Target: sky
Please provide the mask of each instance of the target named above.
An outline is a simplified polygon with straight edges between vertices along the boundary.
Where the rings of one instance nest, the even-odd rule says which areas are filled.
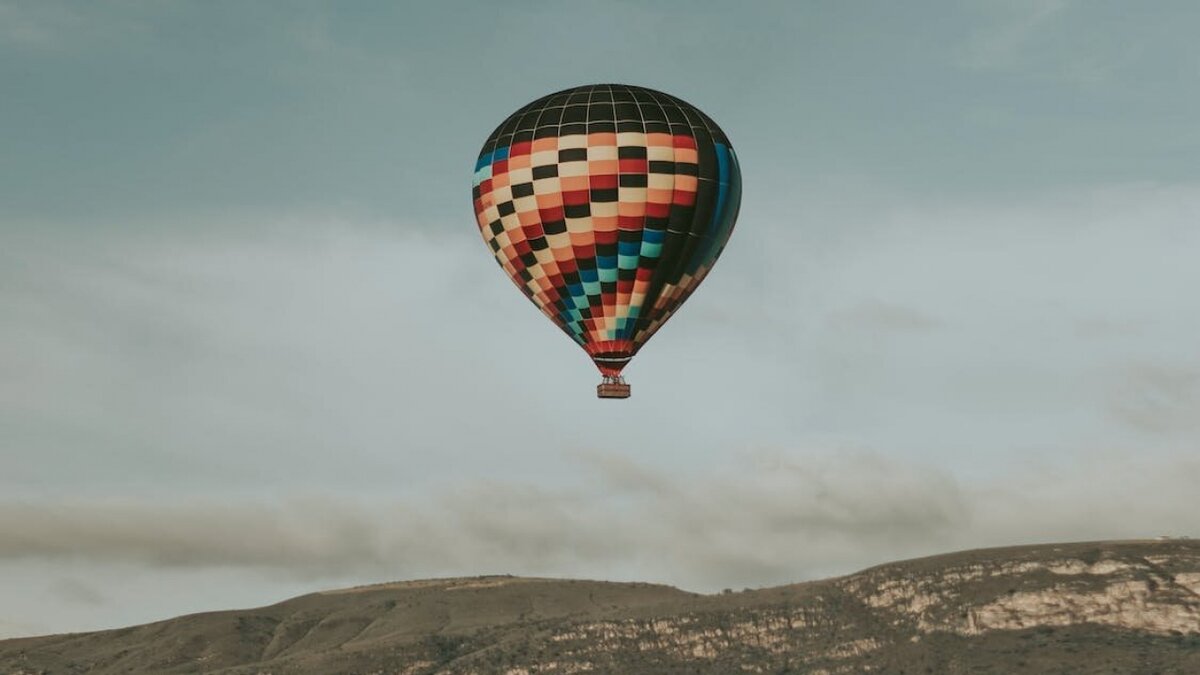
[[[402,579],[495,573],[661,582],[704,593],[839,575],[891,560],[985,545],[1200,534],[1200,264],[1200,46],[1194,40],[1200,5],[1189,2],[754,2],[77,2],[0,0],[0,637],[109,628],[199,611],[263,605],[315,590]],[[742,164],[744,191],[738,227],[712,275],[626,371],[632,399],[598,401],[593,364],[506,281],[477,233],[469,195],[475,156],[489,132],[513,110],[551,91],[602,81],[660,88],[703,109],[727,131]]]

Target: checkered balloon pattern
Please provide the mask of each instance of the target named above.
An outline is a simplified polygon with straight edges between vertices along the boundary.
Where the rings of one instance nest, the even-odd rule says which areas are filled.
[[[667,94],[634,86],[601,84],[577,87],[540,98],[516,111],[489,136],[477,160],[473,184],[474,208],[482,236],[505,272],[534,304],[589,354],[603,375],[616,378],[631,358],[697,288],[721,253],[733,229],[740,202],[741,182],[737,159],[727,137],[711,119],[690,104]]]

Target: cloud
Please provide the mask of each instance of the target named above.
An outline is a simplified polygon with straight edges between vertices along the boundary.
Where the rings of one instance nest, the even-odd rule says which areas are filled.
[[[978,69],[1009,69],[1022,62],[1022,54],[1039,33],[1067,9],[1070,4],[1067,0],[1035,0],[1027,2],[986,4],[989,14],[994,13],[986,28],[975,31],[966,44],[961,64],[966,67]]]
[[[1109,88],[1135,89],[1160,78],[1162,69],[1171,63],[1192,62],[1193,48],[1173,28],[1186,17],[1186,12],[1138,13],[1125,6],[1060,0],[1033,0],[1027,1],[975,3],[978,26],[957,49],[957,65],[966,69],[1064,85],[1094,93]]]
[[[109,599],[93,586],[76,578],[62,577],[52,582],[47,589],[48,593],[58,600],[67,604],[97,607],[108,604]]]
[[[39,624],[0,619],[0,639],[30,637],[45,634],[47,631],[45,627]]]
[[[46,51],[72,50],[95,40],[108,40],[147,30],[146,24],[137,16],[140,12],[130,12],[131,6],[120,7],[116,12],[111,5],[98,12],[94,7],[51,0],[0,0],[0,47],[9,46],[25,50]]]
[[[1167,434],[1200,430],[1200,372],[1195,369],[1171,367],[1154,364],[1134,364],[1122,371],[1111,392],[1111,412],[1119,420],[1137,429],[1152,433]]]
[[[520,414],[527,400],[550,391],[543,382],[525,376],[549,349],[577,368],[584,392],[591,386],[590,366],[505,280],[468,224],[454,235],[424,236],[400,225],[310,221],[252,225],[233,235],[237,220],[168,234],[145,230],[97,233],[15,228],[11,246],[0,252],[0,374],[0,418],[6,419],[5,449],[32,458],[7,477],[15,491],[38,483],[69,491],[130,480],[144,486],[189,484],[257,489],[297,481],[327,486],[340,475],[361,489],[367,478],[388,487],[435,464],[449,468],[456,460],[445,451],[467,448]],[[489,326],[515,326],[501,352],[488,347]],[[493,388],[460,386],[468,375],[478,382],[503,382],[512,400],[493,397]],[[559,367],[552,375],[569,379],[573,372]]]
[[[1109,339],[1135,336],[1141,332],[1142,328],[1141,322],[1130,319],[1117,320],[1101,317],[1083,317],[1075,321],[1075,333],[1082,338],[1099,339]]]
[[[26,558],[130,562],[153,567],[240,566],[275,569],[315,578],[354,570],[361,574],[434,575],[488,570],[522,573],[597,574],[607,571],[627,575],[643,572],[658,578],[682,577],[679,582],[716,584],[769,573],[782,580],[836,563],[853,549],[927,543],[960,523],[963,506],[956,486],[943,475],[922,476],[874,457],[808,463],[780,458],[749,463],[720,473],[679,479],[618,456],[588,460],[589,477],[575,486],[554,487],[501,481],[463,481],[440,493],[407,500],[358,500],[344,496],[271,502],[192,500],[163,502],[124,499],[6,502],[0,508],[0,559]]]
[[[940,321],[933,317],[914,308],[901,306],[877,299],[869,299],[861,302],[851,307],[835,312],[831,315],[831,323],[838,328],[849,331],[886,332],[904,333],[913,332],[922,332],[934,329],[940,326]]]
[[[250,502],[230,503],[202,500],[180,503],[106,499],[89,501],[62,501],[51,504],[24,502],[6,504],[0,517],[0,530],[5,533],[0,555],[6,558],[33,557],[52,559],[81,559],[131,561],[150,566],[218,566],[227,564],[254,567],[295,567],[298,571],[324,570],[353,559],[366,566],[377,561],[375,547],[362,512],[337,503],[294,502],[283,506]]]
[[[0,44],[24,47],[43,47],[56,44],[64,28],[78,28],[82,23],[82,19],[75,13],[62,6],[52,6],[47,3],[23,3],[9,1],[0,3]]]
[[[575,484],[554,486],[502,481],[465,480],[446,489],[401,500],[375,500],[338,496],[276,500],[61,500],[54,503],[6,500],[0,504],[0,560],[86,561],[90,564],[127,563],[153,568],[244,567],[311,579],[355,576],[375,580],[497,572],[649,579],[709,590],[731,585],[766,585],[845,572],[898,557],[976,546],[1073,539],[1151,536],[1162,532],[1187,534],[1200,500],[1193,487],[1200,478],[1200,460],[1179,456],[1166,461],[1086,457],[1078,465],[1042,466],[983,481],[968,481],[930,467],[915,466],[871,453],[763,453],[692,475],[673,475],[620,456],[587,459]]]

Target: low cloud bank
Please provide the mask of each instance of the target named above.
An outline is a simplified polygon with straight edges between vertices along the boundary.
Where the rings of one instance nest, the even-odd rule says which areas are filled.
[[[899,557],[987,545],[1186,534],[1200,508],[1200,459],[1188,457],[1097,458],[1069,465],[1029,468],[995,480],[969,481],[932,468],[913,468],[879,455],[854,453],[838,455],[761,454],[702,474],[684,475],[654,469],[619,455],[582,456],[578,483],[559,487],[502,481],[464,482],[443,491],[392,501],[340,497],[221,501],[211,499],[32,501],[0,501],[0,560],[30,559],[131,563],[151,567],[252,567],[312,579],[354,576],[379,579],[495,572],[653,579],[698,589],[779,583],[845,572]]]

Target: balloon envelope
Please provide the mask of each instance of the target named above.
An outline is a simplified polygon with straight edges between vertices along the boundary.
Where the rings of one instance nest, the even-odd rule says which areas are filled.
[[[725,134],[708,116],[684,101],[661,92],[634,86],[602,84],[577,87],[542,97],[511,114],[486,140],[476,163],[473,185],[474,209],[483,238],[508,276],[545,315],[587,352],[606,379],[617,378],[626,364],[694,291],[719,257],[732,231],[740,203],[741,181],[737,158]]]

